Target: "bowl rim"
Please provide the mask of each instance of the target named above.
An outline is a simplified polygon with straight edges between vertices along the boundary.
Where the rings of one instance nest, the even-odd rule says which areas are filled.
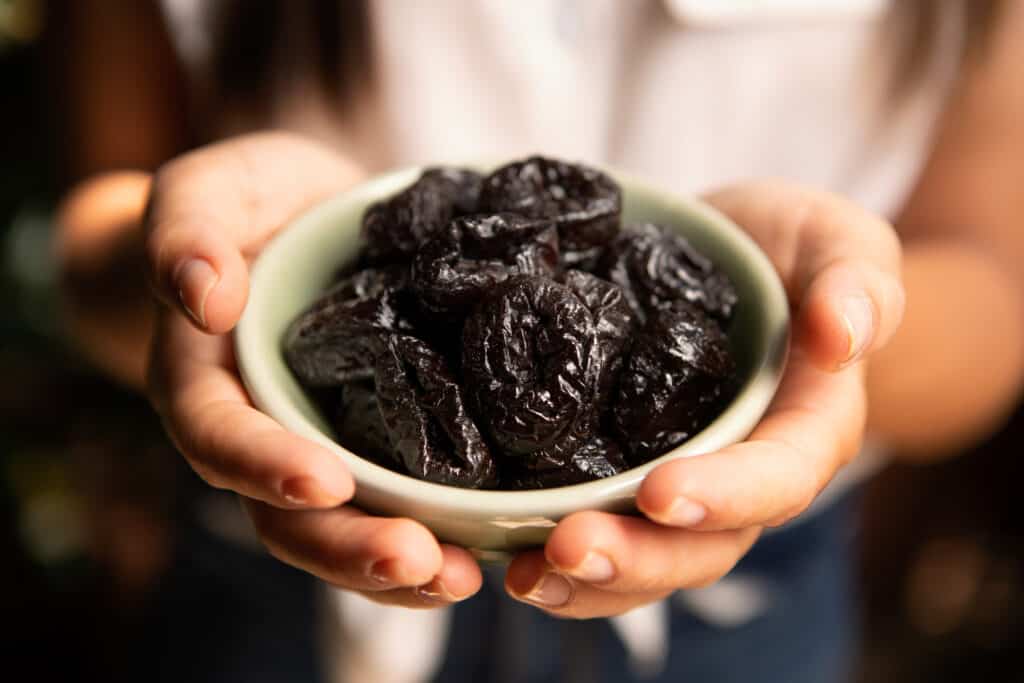
[[[281,354],[278,340],[272,344],[261,335],[261,296],[273,296],[274,286],[263,278],[275,256],[315,232],[323,222],[355,205],[376,201],[403,187],[429,165],[416,165],[389,171],[369,178],[310,207],[291,219],[265,246],[250,268],[249,295],[243,314],[233,333],[238,371],[252,403],[286,429],[333,451],[344,461],[356,484],[356,503],[360,501],[360,486],[372,487],[380,495],[400,498],[412,509],[417,503],[443,509],[446,514],[486,515],[500,525],[503,519],[510,525],[531,518],[544,518],[580,509],[580,501],[612,501],[632,498],[649,471],[670,460],[712,452],[745,438],[767,410],[781,380],[789,349],[790,323],[788,296],[773,265],[751,237],[723,214],[697,198],[685,198],[650,181],[605,165],[599,167],[614,177],[625,193],[643,195],[690,221],[704,222],[717,232],[745,265],[754,267],[771,329],[778,328],[781,334],[767,340],[765,355],[757,359],[751,375],[728,406],[703,430],[679,446],[642,465],[608,478],[573,485],[525,491],[467,489],[425,481],[386,469],[350,452],[321,431],[289,400],[274,380],[273,373],[262,360],[268,352]],[[446,164],[486,171],[498,164],[473,162],[462,164]]]

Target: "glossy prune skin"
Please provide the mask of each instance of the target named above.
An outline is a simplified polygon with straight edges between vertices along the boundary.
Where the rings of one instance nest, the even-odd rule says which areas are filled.
[[[565,286],[543,277],[517,277],[507,281],[468,317],[463,328],[463,373],[474,413],[482,429],[507,457],[522,457],[556,444],[576,427],[577,423],[594,410],[599,366],[595,355],[596,333],[593,316],[580,299]]]
[[[588,439],[574,440],[573,447],[548,454],[525,465],[517,461],[503,471],[501,477],[502,488],[513,490],[530,490],[572,485],[616,475],[629,468],[623,456],[621,449],[615,441],[605,436],[595,435]]]
[[[490,212],[510,211],[530,217],[553,220],[558,228],[563,264],[567,267],[590,267],[595,263],[601,248],[613,238],[619,229],[622,204],[620,188],[612,179],[596,169],[542,157],[536,156],[503,166],[485,178],[480,196],[480,210]]]
[[[561,280],[586,306],[594,318],[596,337],[594,352],[598,357],[595,362],[600,369],[598,378],[597,399],[598,408],[602,410],[612,398],[612,392],[618,380],[624,360],[636,327],[633,313],[625,299],[622,291],[618,286],[583,271],[569,270],[562,275]]]
[[[380,409],[376,389],[372,381],[348,382],[342,389],[334,415],[333,427],[340,443],[354,453],[374,463],[393,470],[399,469]]]
[[[412,323],[403,311],[402,298],[408,281],[404,269],[391,267],[379,269],[366,269],[339,281],[291,324],[285,334],[284,347],[286,361],[299,380],[311,387],[338,386],[346,382],[372,378],[376,355],[380,352],[385,336],[391,333],[412,331]]]
[[[375,377],[380,412],[395,454],[409,474],[427,481],[470,488],[492,487],[496,480],[495,462],[477,427],[466,409],[461,387],[442,356],[421,340],[410,336],[396,334],[389,337],[377,363]]]
[[[422,244],[445,227],[453,217],[476,212],[483,177],[471,170],[441,167],[428,169],[410,186],[395,196],[372,205],[366,211],[363,218],[362,237],[365,243],[362,259],[363,263],[373,265],[408,262]]]
[[[430,314],[452,319],[465,315],[482,297],[508,278],[520,275],[552,275],[558,266],[558,244],[557,231],[551,223],[514,214],[505,213],[492,215],[476,215],[456,218],[440,233],[425,243],[414,258],[411,273],[412,287],[423,310]]]
[[[632,465],[638,465],[664,453],[692,437],[710,422],[732,394],[735,365],[730,352],[728,339],[717,321],[686,302],[675,302],[671,306],[653,311],[649,320],[637,338],[630,356],[622,372],[612,411],[614,433],[626,448]]]
[[[698,306],[721,321],[729,320],[737,300],[736,290],[725,274],[718,270],[710,260],[694,248],[684,237],[662,226],[647,223],[626,227],[607,247],[597,271],[598,275],[621,287],[638,320],[642,322],[654,311],[680,299]]]

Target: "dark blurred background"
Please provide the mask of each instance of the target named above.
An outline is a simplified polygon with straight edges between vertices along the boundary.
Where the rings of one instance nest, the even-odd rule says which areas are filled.
[[[204,535],[191,503],[201,486],[162,436],[158,421],[141,398],[104,380],[81,361],[62,332],[51,248],[52,221],[58,200],[73,179],[64,155],[68,142],[61,83],[54,57],[61,49],[59,28],[43,0],[0,0],[0,395],[0,600],[8,631],[0,648],[5,671],[32,671],[34,680],[133,680],[168,654],[156,647],[168,629],[185,629],[200,614],[234,613],[245,619],[246,605],[232,603],[231,587],[205,568],[206,552],[220,563],[235,561],[241,575],[253,556],[235,556]],[[973,451],[939,465],[889,467],[867,487],[863,532],[862,594],[864,639],[859,678],[866,682],[1021,681],[1024,675],[1024,513],[1017,504],[1024,416],[1019,410],[1003,430]],[[290,584],[313,603],[312,581],[284,567],[273,569],[274,582]],[[256,621],[273,622],[264,611]]]

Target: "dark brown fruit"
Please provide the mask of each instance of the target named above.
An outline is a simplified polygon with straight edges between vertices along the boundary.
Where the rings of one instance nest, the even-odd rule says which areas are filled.
[[[605,174],[593,168],[535,156],[497,169],[485,179],[480,196],[480,211],[491,212],[509,211],[530,217],[553,220],[558,228],[563,265],[589,269],[595,263],[601,248],[612,239],[619,229],[621,209],[621,192],[617,184]]]
[[[557,232],[550,222],[507,214],[479,215],[456,218],[440,233],[427,242],[416,255],[412,268],[412,287],[424,312],[452,320],[464,315],[488,293],[505,280],[518,275],[552,275],[558,266],[558,251]]]
[[[729,320],[737,300],[735,289],[726,276],[718,270],[710,260],[698,251],[682,236],[661,226],[650,223],[626,227],[606,249],[597,273],[602,277],[621,287],[638,320],[643,321],[654,311],[680,300],[696,305],[723,322]]]
[[[376,355],[381,351],[384,338],[391,332],[412,331],[412,323],[402,311],[401,298],[407,279],[403,268],[366,269],[339,282],[292,323],[285,334],[284,347],[286,361],[300,381],[311,387],[327,387],[372,377]]]
[[[395,453],[409,474],[428,481],[471,488],[487,487],[494,484],[496,475],[495,463],[479,431],[467,412],[459,384],[442,357],[421,340],[403,335],[391,335],[378,362],[375,375],[380,411]]]
[[[339,440],[347,449],[364,458],[389,469],[395,470],[399,469],[383,418],[380,411],[376,389],[372,381],[351,382],[344,386],[337,407],[334,424],[334,428]]]
[[[633,314],[618,286],[579,270],[569,270],[562,276],[562,282],[581,300],[591,313],[595,322],[596,342],[593,348],[596,366],[600,368],[596,401],[600,412],[610,400],[636,327]]]
[[[668,307],[655,310],[637,339],[631,355],[622,372],[612,412],[615,434],[628,451],[632,465],[641,464],[670,450],[703,429],[731,397],[735,367],[729,351],[728,340],[717,321],[685,302],[677,302]]]
[[[600,368],[595,357],[596,332],[592,314],[570,289],[549,279],[540,277],[518,277],[507,281],[468,318],[463,329],[463,372],[475,414],[482,428],[507,456],[524,456],[557,443],[574,429],[578,421],[591,413],[595,406],[597,378]]]
[[[326,294],[292,323],[283,341],[286,362],[334,427],[340,443],[377,464],[428,481],[469,488],[534,489],[570,485],[611,476],[665,453],[703,429],[729,401],[737,388],[736,371],[724,330],[738,299],[729,279],[682,237],[657,224],[638,225],[619,232],[622,196],[616,183],[598,170],[534,156],[502,167],[484,178],[470,170],[431,168],[404,191],[367,209],[362,227],[366,246]]]
[[[528,464],[515,460],[501,475],[502,488],[517,490],[539,489],[571,485],[613,476],[629,469],[620,448],[611,438],[597,435],[582,441],[575,441],[572,448],[551,453]]]
[[[482,179],[479,174],[465,169],[449,168],[433,168],[425,171],[415,183],[390,199],[374,204],[368,208],[363,218],[362,235],[365,245],[363,257],[364,263],[373,265],[408,262],[423,243],[446,226],[454,216],[476,212]]]

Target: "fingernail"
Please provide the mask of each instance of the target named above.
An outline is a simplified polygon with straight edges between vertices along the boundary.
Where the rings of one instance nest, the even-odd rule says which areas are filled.
[[[572,596],[573,590],[571,582],[561,575],[548,572],[541,579],[522,599],[547,607],[559,607],[568,603]]]
[[[683,497],[677,497],[660,520],[666,524],[674,526],[687,527],[695,526],[704,520],[707,515],[707,511],[705,507],[699,503]]]
[[[201,326],[206,326],[205,315],[206,300],[210,292],[217,283],[219,278],[218,274],[208,262],[202,259],[189,259],[177,270],[176,279],[179,299],[182,305],[191,317]]]
[[[392,560],[388,559],[384,559],[376,561],[370,565],[366,572],[367,576],[381,587],[391,586],[395,583],[390,577],[389,566]]]
[[[343,500],[344,496],[336,493],[332,493],[328,488],[324,487],[322,482],[314,478],[305,476],[298,476],[283,481],[280,486],[281,495],[289,504],[307,506],[325,506],[337,504]]]
[[[615,575],[615,567],[609,558],[600,552],[588,552],[584,559],[578,566],[570,571],[573,576],[589,583],[605,583],[611,581]]]
[[[874,324],[874,311],[871,301],[866,295],[858,294],[844,297],[841,303],[841,312],[848,336],[848,349],[844,364],[848,364],[858,358],[868,345],[873,334]]]
[[[307,477],[302,476],[291,478],[283,481],[280,488],[283,498],[292,505],[308,505],[312,502],[322,497],[323,493],[320,487],[314,479]]]
[[[436,578],[427,584],[417,587],[414,591],[421,597],[430,601],[444,603],[455,602],[463,599],[468,596],[458,596],[449,591],[440,578]]]

